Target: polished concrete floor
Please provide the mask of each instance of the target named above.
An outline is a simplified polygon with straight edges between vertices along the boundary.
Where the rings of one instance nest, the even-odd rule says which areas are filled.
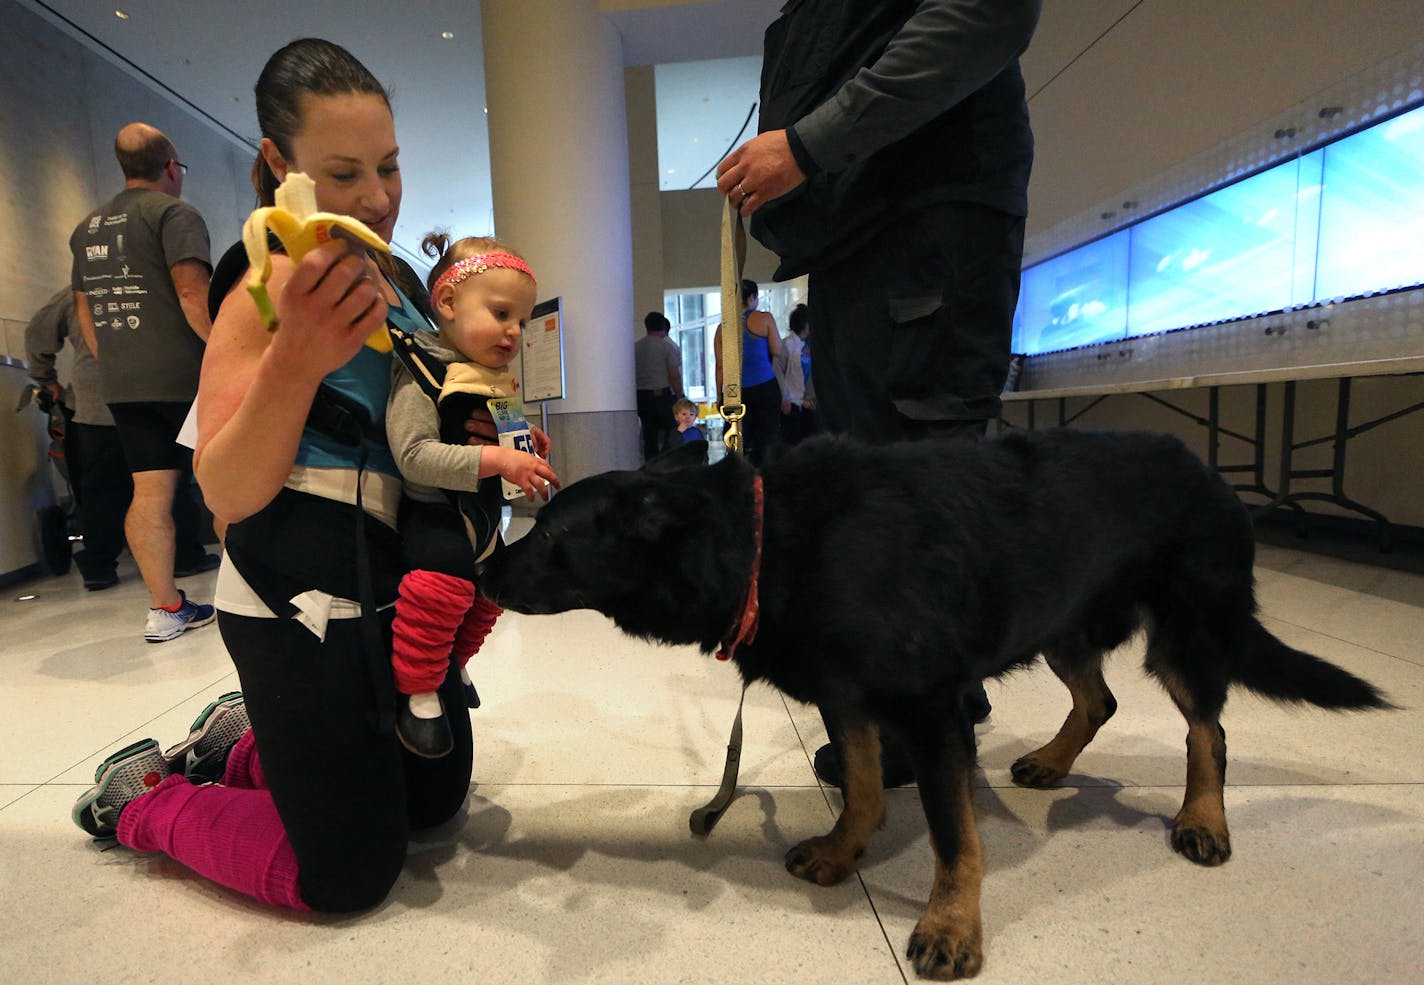
[[[690,837],[686,818],[715,788],[739,688],[732,669],[691,651],[627,640],[596,614],[503,618],[474,669],[485,707],[474,713],[476,756],[466,818],[413,842],[406,871],[384,906],[356,918],[276,913],[199,879],[174,861],[88,841],[68,816],[104,754],[145,735],[171,744],[210,698],[237,685],[214,625],[160,646],[141,641],[144,595],[130,568],[118,589],[87,595],[73,575],[7,589],[0,610],[0,982],[304,983],[897,983],[915,980],[902,950],[929,891],[933,861],[915,791],[893,791],[888,822],[856,878],[829,890],[795,880],[781,866],[787,848],[830,827],[838,794],[817,785],[809,755],[824,739],[818,715],[760,687],[749,694],[741,794],[709,841]],[[995,713],[981,729],[977,804],[986,854],[984,983],[1407,983],[1424,981],[1424,577],[1269,546],[1259,553],[1259,592],[1268,626],[1284,639],[1377,682],[1404,710],[1351,716],[1282,707],[1236,692],[1223,718],[1230,742],[1227,799],[1235,858],[1209,871],[1172,854],[1167,833],[1184,785],[1184,725],[1164,694],[1140,673],[1140,650],[1130,644],[1108,667],[1121,708],[1060,790],[1026,791],[1009,782],[1009,764],[1052,734],[1068,708],[1067,694],[1044,667],[989,687]],[[184,582],[195,598],[210,595],[213,573]]]

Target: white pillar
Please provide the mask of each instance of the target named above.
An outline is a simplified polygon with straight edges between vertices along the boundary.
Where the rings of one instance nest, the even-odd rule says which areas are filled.
[[[565,399],[549,404],[554,466],[565,482],[612,468],[633,468],[640,461],[632,357],[634,315],[629,163],[621,40],[615,27],[599,14],[597,0],[485,0],[481,3],[495,234],[525,254],[539,281],[539,298],[560,296],[563,302]]]

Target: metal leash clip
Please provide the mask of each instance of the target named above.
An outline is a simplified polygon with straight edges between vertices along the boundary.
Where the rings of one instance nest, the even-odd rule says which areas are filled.
[[[744,405],[729,409],[724,405],[719,407],[719,411],[727,426],[723,437],[724,443],[728,451],[738,453],[742,451],[742,437],[740,423],[745,414],[746,409]]]

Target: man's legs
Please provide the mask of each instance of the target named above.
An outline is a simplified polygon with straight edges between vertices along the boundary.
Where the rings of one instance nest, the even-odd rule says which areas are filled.
[[[184,473],[176,487],[172,513],[175,525],[175,576],[182,577],[216,568],[220,560],[219,556],[208,551],[203,540],[204,529],[207,517],[198,491],[190,473]],[[214,519],[213,528],[221,542],[221,524]]]
[[[134,485],[133,497],[124,523],[129,547],[151,596],[151,608],[175,611],[184,599],[174,582],[175,544],[174,500],[180,482],[191,473],[191,452],[175,442],[189,405],[179,402],[110,404]]]
[[[637,413],[641,425],[644,462],[650,460],[657,455],[659,448],[659,421],[657,399],[653,390],[638,390],[636,395]]]
[[[124,548],[124,519],[132,494],[132,481],[123,454],[116,427],[73,422],[71,426],[73,453],[70,463],[70,478],[75,487],[82,527],[83,549],[74,557],[87,587],[104,588],[117,583],[116,566],[118,556]]]
[[[850,257],[810,276],[809,303],[816,324],[815,377],[819,409],[826,429],[873,442],[920,438],[943,432],[982,430],[1000,411],[1000,393],[1007,373],[1022,257],[1023,219],[967,203],[947,203],[926,208],[893,223]]]
[[[1024,219],[967,203],[944,203],[901,218],[850,257],[810,277],[809,304],[816,324],[815,377],[819,409],[827,429],[874,443],[919,439],[978,440],[1000,408],[1000,392],[1007,374],[1021,271]],[[892,736],[882,736],[882,761],[887,788],[913,780],[908,758]],[[990,709],[981,684],[969,685],[960,700],[973,721],[984,720]],[[838,784],[840,758],[830,744],[816,752],[817,773]],[[830,737],[838,734],[833,721],[825,721]]]
[[[151,470],[133,473],[134,495],[125,519],[125,534],[130,548],[151,598],[151,608],[173,608],[182,602],[174,578],[175,525],[172,515],[174,496],[181,473],[177,470]]]

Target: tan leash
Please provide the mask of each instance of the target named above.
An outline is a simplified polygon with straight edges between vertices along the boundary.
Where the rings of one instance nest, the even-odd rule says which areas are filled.
[[[741,217],[729,199],[725,199],[721,227],[721,290],[722,334],[721,338],[723,382],[719,411],[727,426],[723,436],[728,451],[742,452],[742,437],[740,423],[745,413],[740,379],[743,355],[740,325],[741,301],[741,280],[746,251],[746,232]]]
[[[726,424],[724,443],[730,453],[742,452],[741,421],[745,413],[740,380],[743,354],[740,322],[741,302],[740,284],[746,251],[746,235],[741,216],[728,199],[724,199],[721,229],[721,285],[723,386],[719,411]],[[691,813],[689,823],[692,834],[704,838],[709,835],[736,794],[743,737],[742,715],[747,687],[745,682],[728,741],[723,777],[717,792],[707,804]]]

